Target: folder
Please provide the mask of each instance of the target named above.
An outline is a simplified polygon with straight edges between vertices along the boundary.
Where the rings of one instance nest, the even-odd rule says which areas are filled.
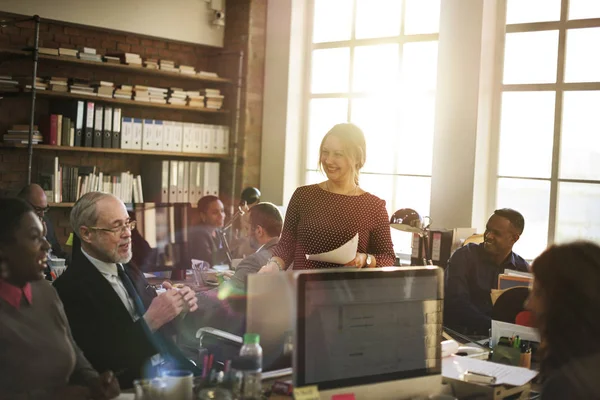
[[[189,203],[190,201],[190,196],[189,192],[190,188],[190,163],[189,161],[185,161],[184,163],[183,161],[183,179],[182,183],[183,189],[183,195],[182,202],[185,203]]]
[[[122,120],[121,131],[122,129],[121,136],[121,149],[133,149],[133,118],[127,117],[123,117]]]
[[[111,148],[121,148],[121,133],[122,129],[121,125],[122,123],[121,108],[114,108],[113,111],[112,135],[111,142]]]
[[[162,141],[161,150],[170,152],[174,151],[173,134],[173,130],[175,122],[171,121],[162,121]]]
[[[105,105],[104,110],[103,136],[103,140],[102,147],[105,148],[112,148],[112,134],[113,112],[113,108]]]
[[[162,151],[163,149],[164,127],[164,122],[161,120],[154,120],[154,140],[153,149],[157,151]]]
[[[194,148],[193,152],[196,153],[202,153],[203,151],[202,147],[203,143],[203,129],[204,125],[202,124],[194,124]]]
[[[195,145],[195,135],[194,137],[195,129],[195,124],[191,123],[183,123],[183,133],[182,148],[182,152],[187,153],[193,153]]]
[[[133,119],[132,142],[131,140],[132,145],[132,149],[141,150],[142,148],[142,140],[143,136],[142,132],[143,128],[143,124],[142,119],[135,118]]]
[[[169,194],[168,203],[176,203],[178,198],[178,161],[172,160],[169,163]]]
[[[104,111],[103,113],[104,108],[102,105],[96,104],[95,107],[94,130],[94,134],[92,147],[101,148],[103,143],[103,135]]]
[[[85,120],[84,130],[82,140],[82,147],[93,147],[94,123],[94,112],[95,106],[94,102],[88,101],[85,106],[85,117],[84,122]]]
[[[142,150],[154,150],[154,124],[152,119],[144,119],[142,122]]]
[[[183,123],[179,122],[171,121],[171,134],[173,150],[175,152],[182,152],[183,132]]]

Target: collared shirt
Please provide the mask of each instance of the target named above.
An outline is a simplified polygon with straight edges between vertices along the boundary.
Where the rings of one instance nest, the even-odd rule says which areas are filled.
[[[505,269],[512,269],[525,272],[529,271],[529,264],[522,258],[512,251],[504,262],[498,265],[492,260],[484,249],[484,243],[478,244],[471,243],[456,250],[450,259],[445,274],[445,292],[444,317],[445,325],[465,333],[486,335],[491,325],[491,315],[492,309],[491,290],[497,288],[499,274],[503,273]]]
[[[9,283],[4,280],[0,279],[0,298],[4,299],[5,301],[18,310],[20,308],[21,300],[24,297],[28,303],[28,304],[32,305],[32,294],[31,287],[30,283],[26,283],[22,288],[20,288]]]
[[[135,304],[127,292],[121,280],[118,275],[117,265],[114,263],[107,263],[91,256],[82,248],[81,250],[84,255],[98,270],[107,280],[115,291],[131,316],[134,321],[137,321],[140,317],[135,308]]]

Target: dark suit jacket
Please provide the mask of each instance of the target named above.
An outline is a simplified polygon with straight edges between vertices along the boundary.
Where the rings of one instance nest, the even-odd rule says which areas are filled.
[[[124,305],[110,284],[81,251],[74,251],[72,264],[56,281],[54,285],[63,303],[74,339],[94,368],[100,372],[111,370],[117,374],[121,388],[130,388],[134,379],[141,377],[143,369],[150,357],[158,353],[158,349],[144,329],[143,317],[134,322]],[[140,271],[125,264],[124,269],[133,282],[146,309],[156,294],[155,290],[149,285]]]
[[[43,218],[47,229],[46,238],[51,245],[52,253],[57,257],[61,258],[65,258],[66,262],[66,265],[70,265],[71,261],[71,256],[67,252],[63,250],[56,236],[55,230],[53,224],[46,214]]]

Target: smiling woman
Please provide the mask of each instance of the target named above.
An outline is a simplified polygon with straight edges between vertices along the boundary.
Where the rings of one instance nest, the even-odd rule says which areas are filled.
[[[0,398],[63,399],[111,398],[119,394],[118,385],[110,372],[100,378],[73,341],[62,304],[53,288],[43,277],[50,245],[43,235],[42,223],[30,205],[19,199],[0,199],[0,223],[3,228],[0,234],[0,326],[0,357],[3,361],[0,365]],[[83,386],[68,385],[70,381]]]

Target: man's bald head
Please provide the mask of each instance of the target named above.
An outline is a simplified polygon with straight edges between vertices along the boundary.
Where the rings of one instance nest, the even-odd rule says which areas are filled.
[[[22,198],[33,206],[37,214],[43,216],[44,212],[48,208],[48,204],[46,195],[42,187],[37,184],[31,184],[26,186],[19,192],[18,197]]]

